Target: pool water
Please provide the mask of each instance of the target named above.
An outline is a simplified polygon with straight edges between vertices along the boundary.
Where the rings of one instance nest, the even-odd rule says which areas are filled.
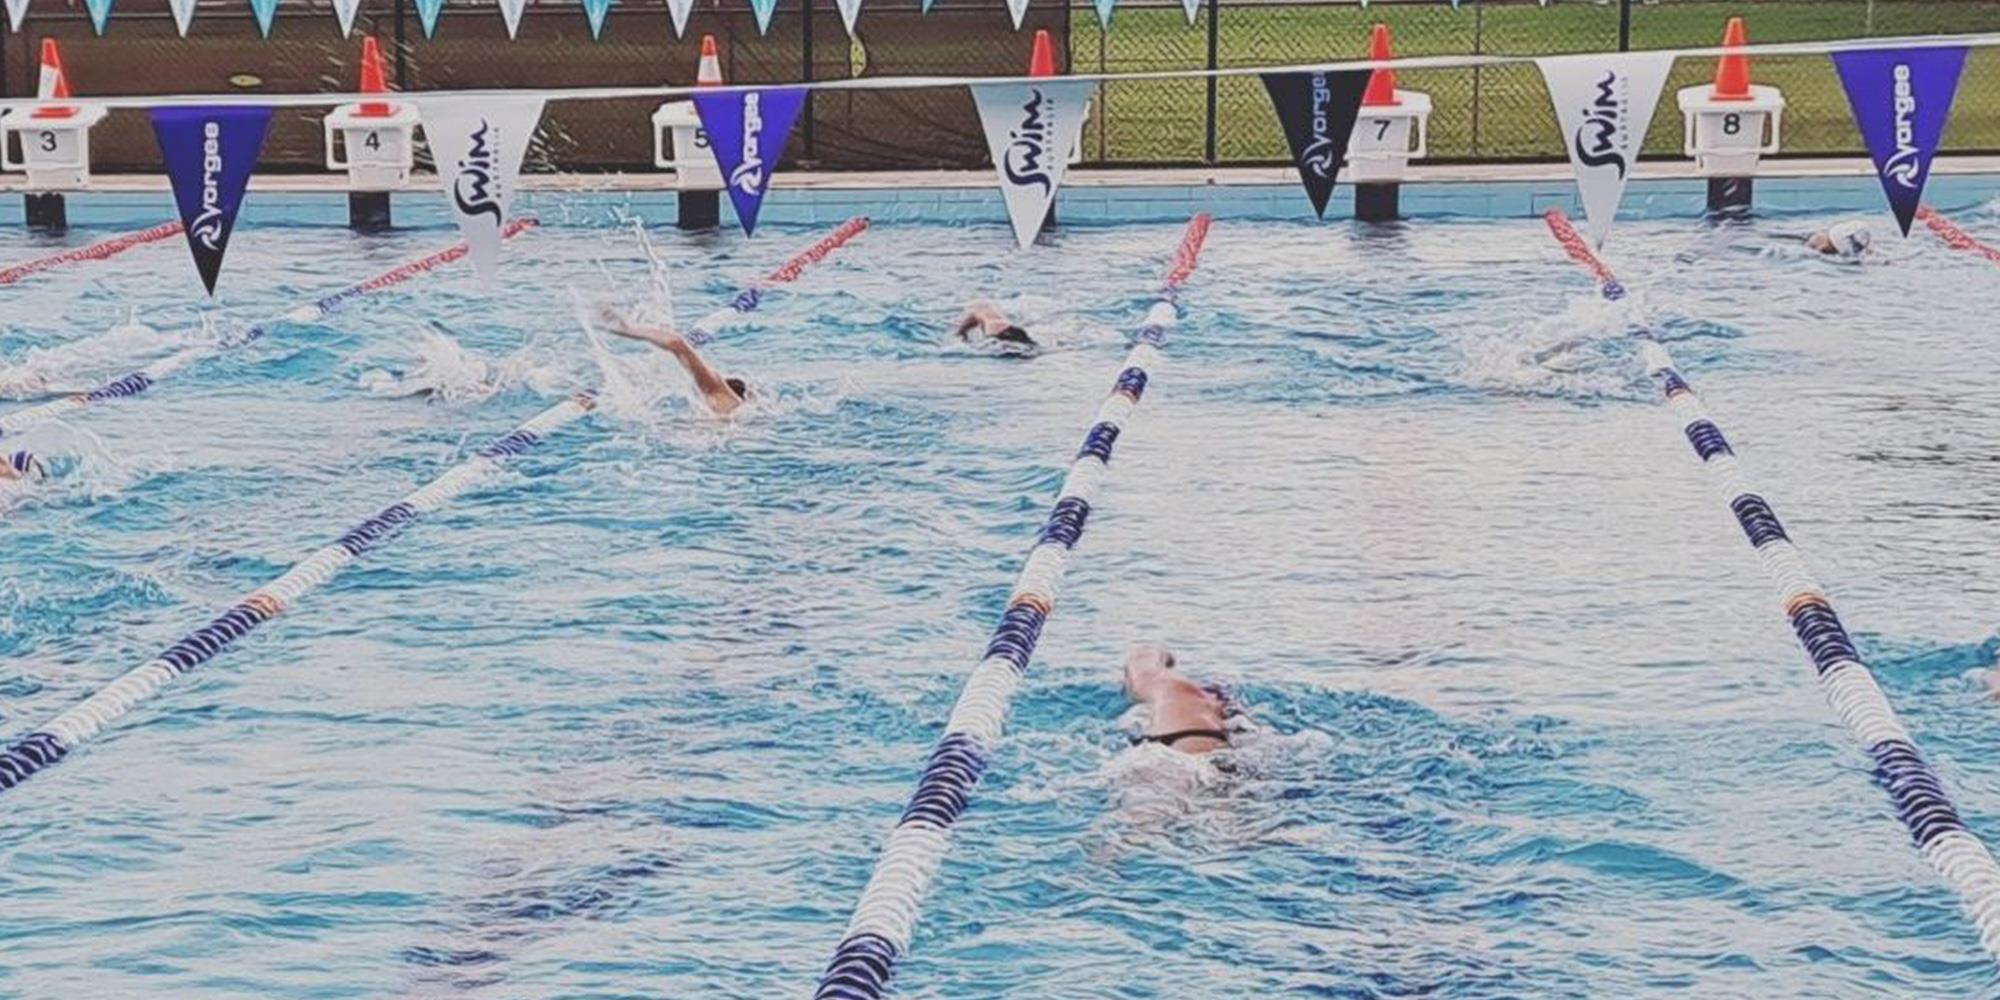
[[[0,731],[10,741],[156,652],[310,552],[570,391],[606,385],[605,406],[390,543],[7,799],[0,851],[0,994],[28,997],[771,997],[809,994],[968,672],[1178,236],[1178,225],[1077,226],[1020,255],[1001,226],[882,223],[719,337],[709,357],[759,386],[759,402],[733,425],[701,417],[680,374],[649,348],[588,338],[577,318],[603,302],[667,309],[625,208],[611,199],[547,195],[534,204],[549,224],[507,248],[505,280],[483,291],[463,265],[377,295],[31,433],[60,475],[0,520]],[[1129,428],[993,765],[963,821],[895,985],[899,996],[933,998],[2000,996],[2000,976],[1821,697],[1749,549],[1622,336],[1625,321],[1532,219],[1431,219],[1384,231],[1221,218],[1182,301],[1186,313]],[[1838,216],[1801,212],[1710,236],[1689,220],[1627,222],[1606,249],[1814,568],[1977,834],[2000,838],[2000,706],[1984,690],[2000,596],[2000,356],[1990,341],[2000,290],[1992,265],[1919,233],[1863,267],[1805,258],[1786,241]],[[203,336],[184,248],[172,241],[6,289],[0,371],[87,386]],[[384,238],[310,224],[240,231],[210,321],[230,331],[452,241],[431,223]],[[1116,667],[1137,640],[1171,643],[1185,671],[1232,685],[1261,726],[1231,774],[1189,782],[1177,759],[1132,751]],[[704,239],[651,231],[681,321],[704,315],[824,230],[801,225]],[[947,338],[959,306],[985,296],[1056,342],[1032,360],[991,357]],[[2000,211],[1952,211],[1972,232],[2000,237]],[[162,208],[74,240],[152,224]],[[11,234],[0,261],[38,253]]]

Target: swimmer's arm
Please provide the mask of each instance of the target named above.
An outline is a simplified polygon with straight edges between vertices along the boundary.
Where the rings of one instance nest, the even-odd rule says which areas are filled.
[[[607,312],[599,319],[605,329],[616,335],[651,344],[676,358],[688,372],[711,409],[719,415],[728,416],[741,406],[742,400],[728,384],[682,336],[669,329],[638,326],[613,313]]]

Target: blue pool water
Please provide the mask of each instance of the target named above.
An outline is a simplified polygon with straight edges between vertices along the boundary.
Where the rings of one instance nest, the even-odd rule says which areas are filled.
[[[722,336],[709,354],[767,397],[733,427],[696,417],[680,375],[636,344],[591,345],[575,316],[600,299],[660,306],[617,200],[547,195],[532,205],[550,224],[509,247],[506,282],[484,293],[462,266],[398,288],[32,434],[62,475],[0,521],[0,737],[25,733],[564,393],[608,383],[606,406],[382,549],[5,800],[0,859],[0,994],[27,997],[764,997],[808,995],[992,622],[1180,230],[1158,223],[1079,226],[1022,255],[999,225],[883,223]],[[1183,301],[1187,314],[1120,449],[997,758],[963,823],[897,981],[899,996],[933,998],[2000,996],[2000,978],[1819,693],[1749,549],[1621,337],[1622,320],[1531,218],[1434,219],[1386,232],[1221,217]],[[1847,267],[1764,249],[1838,215],[1802,211],[1717,238],[1665,217],[1621,225],[1608,249],[1822,579],[1977,834],[2000,838],[2000,705],[1984,694],[2000,592],[2000,355],[1990,345],[2000,272],[1920,232],[1879,266]],[[169,242],[0,291],[0,373],[93,384],[201,336],[184,247]],[[1189,793],[1170,761],[1126,751],[1116,664],[1137,639],[1172,643],[1185,669],[1232,684],[1269,732],[1244,747],[1238,773]],[[434,221],[387,238],[271,224],[239,232],[214,318],[235,329],[452,241]],[[822,230],[803,224],[696,241],[655,229],[682,321],[704,314]],[[1060,342],[1042,358],[1006,361],[949,344],[943,329],[969,298],[990,296]],[[164,200],[107,213],[74,242],[159,221]],[[322,212],[330,202],[264,199],[265,220]],[[1953,217],[1997,240],[2000,212],[1960,204]],[[8,230],[0,263],[46,251]],[[421,381],[435,402],[390,395]]]

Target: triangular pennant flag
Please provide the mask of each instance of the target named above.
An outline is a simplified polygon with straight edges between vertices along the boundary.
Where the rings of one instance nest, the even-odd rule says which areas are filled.
[[[1904,236],[1908,235],[1945,124],[1948,119],[1967,51],[1964,47],[1927,48],[1832,52],[1832,57],[1883,188]]]
[[[1669,52],[1632,52],[1550,57],[1538,60],[1569,152],[1589,230],[1594,243],[1601,246],[1612,227],[1626,184],[1634,169],[1673,58]]]
[[[604,23],[612,0],[583,0],[583,6],[591,31],[594,40],[601,37]]]
[[[807,94],[803,87],[718,93],[697,92],[692,99],[724,178],[733,206],[746,234],[753,234],[762,202]]]
[[[971,90],[1001,184],[1002,192],[1018,243],[1023,249],[1031,244],[1042,227],[1080,135],[1085,109],[1096,83],[1087,80],[1049,79],[1029,82],[973,85]]]
[[[250,0],[254,16],[262,34],[266,39],[270,36],[276,12],[277,0]]]
[[[109,17],[111,13],[113,0],[86,0],[86,5],[96,33],[101,36],[105,33]]]
[[[771,21],[774,13],[777,0],[750,0],[751,5],[758,27],[760,35],[768,34]]]
[[[1303,184],[1316,211],[1322,219],[1334,188],[1339,167],[1344,160],[1361,101],[1373,72],[1368,69],[1327,73],[1300,72],[1263,74],[1262,78],[1286,136]]]
[[[1189,25],[1193,25],[1197,19],[1197,15],[1203,0],[1182,0],[1184,11]]]
[[[836,4],[846,31],[852,38],[855,34],[855,26],[863,0],[836,0]]]
[[[496,272],[503,230],[525,156],[543,110],[544,97],[504,95],[419,98],[414,99],[449,207],[469,248],[473,264],[483,282],[490,284]]]
[[[666,0],[666,5],[669,11],[676,38],[684,36],[686,27],[692,8],[694,0]]]
[[[151,117],[194,264],[208,293],[212,295],[243,196],[259,155],[272,112],[269,107],[172,107],[153,109]]]
[[[351,36],[360,5],[361,0],[333,0],[333,4],[343,37]]]
[[[11,31],[18,31],[21,23],[25,16],[29,0],[5,0],[5,5]]]
[[[1017,31],[1022,27],[1029,2],[1029,0],[1007,0],[1007,4],[1014,27]]]
[[[511,41],[517,37],[520,24],[525,8],[527,0],[498,0],[498,4]]]
[[[928,13],[936,0],[922,0],[920,9],[920,13]]]
[[[434,37],[444,0],[415,0],[418,16],[426,38]]]
[[[196,7],[197,0],[169,0],[170,10],[180,36],[185,38],[189,32]]]
[[[1100,27],[1108,28],[1112,15],[1116,0],[1093,0],[1095,9],[1100,21]]]

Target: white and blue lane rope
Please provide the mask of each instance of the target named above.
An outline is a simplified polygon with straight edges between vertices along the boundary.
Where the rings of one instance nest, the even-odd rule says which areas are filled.
[[[1989,955],[2000,960],[2000,867],[1984,844],[1970,832],[1931,765],[1922,756],[1866,666],[1821,586],[1811,577],[1800,554],[1766,500],[1743,483],[1736,455],[1660,342],[1646,328],[1634,326],[1648,372],[1659,383],[1687,438],[1752,546],[1771,581],[1790,624],[1814,666],[1824,696],[1870,757],[1876,782],[1884,788],[1920,853],[1958,894]],[[1559,210],[1551,210],[1544,218],[1570,257],[1594,272],[1605,300],[1622,301],[1627,291]]]
[[[320,587],[362,555],[396,536],[420,517],[437,510],[496,473],[508,458],[530,451],[558,429],[589,413],[595,406],[595,393],[587,390],[549,408],[500,437],[426,485],[386,507],[249,595],[202,627],[0,751],[0,793],[12,788],[68,756],[75,748],[158,693],[167,683],[200,667],[249,632],[294,606],[305,594]],[[865,218],[851,221],[737,297],[724,312],[747,313],[761,303],[763,289],[795,279],[803,268],[831,252],[867,226]]]
[[[1006,609],[926,763],[916,789],[887,842],[814,995],[817,1000],[875,1000],[885,995],[896,965],[909,947],[922,901],[949,846],[950,835],[997,746],[1014,693],[1025,674],[1044,625],[1055,604],[1064,571],[1103,482],[1115,442],[1147,386],[1150,368],[1177,318],[1176,292],[1194,269],[1211,223],[1202,213],[1189,222],[1157,301],[1151,306],[1109,394],[1103,402],[1015,584]]]
[[[0,416],[0,438],[17,434],[95,403],[138,396],[171,374],[213,353],[244,346],[262,338],[276,321],[267,321],[217,345],[204,345],[181,350],[140,369],[85,392],[78,392]],[[313,322],[333,314],[354,299],[401,283],[466,256],[468,246],[461,242],[300,306],[282,315],[278,320],[299,323]],[[533,218],[514,219],[503,232],[503,238],[510,238],[536,225]]]

